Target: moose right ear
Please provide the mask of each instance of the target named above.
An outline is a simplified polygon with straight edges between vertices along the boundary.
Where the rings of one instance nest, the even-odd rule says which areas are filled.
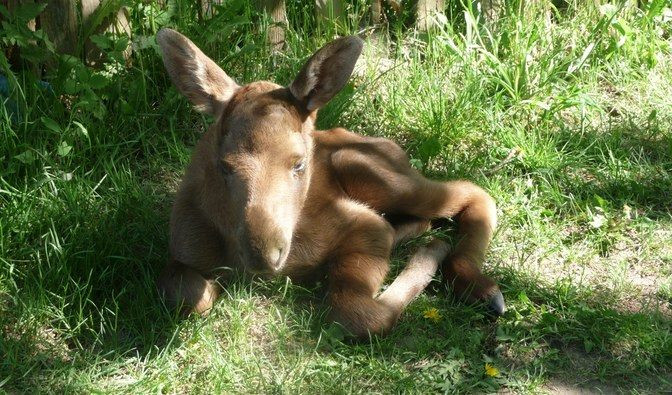
[[[316,52],[305,64],[289,88],[293,96],[301,102],[308,111],[313,111],[322,107],[344,87],[351,75],[357,60],[361,53],[363,46],[363,41],[355,36],[346,36],[329,43]]]
[[[189,99],[197,111],[215,115],[224,107],[239,87],[237,83],[232,79],[216,64],[199,49],[196,45],[183,35],[171,29],[163,28],[157,34],[157,41],[162,53],[164,64],[172,81],[179,91]]]

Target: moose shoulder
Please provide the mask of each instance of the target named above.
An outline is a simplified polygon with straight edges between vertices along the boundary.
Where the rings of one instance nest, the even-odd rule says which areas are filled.
[[[410,166],[404,151],[390,140],[360,136],[342,129],[318,131],[313,127],[317,111],[342,89],[349,78],[363,45],[358,37],[344,37],[331,42],[314,54],[287,88],[264,80],[240,86],[190,41],[175,30],[162,29],[157,36],[166,68],[177,89],[200,111],[213,115],[216,120],[198,143],[176,197],[171,218],[170,261],[159,278],[159,287],[168,301],[186,312],[206,313],[220,292],[218,278],[227,267],[269,275],[284,275],[297,279],[326,278],[333,319],[357,336],[388,333],[407,304],[425,288],[441,265],[443,278],[456,293],[470,301],[483,301],[498,315],[506,309],[499,287],[479,270],[496,224],[495,203],[484,190],[466,181],[437,182],[426,179]],[[456,217],[460,241],[450,255],[446,242],[436,239],[418,250],[401,273],[384,292],[379,293],[388,270],[389,255],[395,243],[425,232],[433,219]]]

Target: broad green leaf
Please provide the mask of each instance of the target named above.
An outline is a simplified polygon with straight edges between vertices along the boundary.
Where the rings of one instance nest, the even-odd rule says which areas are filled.
[[[154,22],[158,27],[162,27],[170,22],[171,19],[174,15],[176,11],[177,7],[175,0],[168,0],[165,5],[163,10],[157,7],[158,12],[154,18]]]
[[[608,202],[603,198],[600,195],[594,194],[594,199],[598,206],[603,209],[607,209],[608,207]]]
[[[66,156],[71,152],[72,148],[67,142],[64,141],[59,144],[57,148],[57,152],[59,156],[64,157]]]
[[[61,128],[57,122],[52,119],[48,117],[42,117],[40,118],[45,127],[57,133],[61,133]]]
[[[90,80],[91,75],[87,67],[80,67],[75,70],[76,79],[77,78],[81,83],[86,84],[88,84],[89,78]]]
[[[74,79],[69,79],[64,82],[63,87],[64,90],[66,94],[72,95],[77,93],[82,90],[81,89],[81,85],[77,83]]]
[[[84,125],[77,121],[73,121],[72,123],[77,126],[79,130],[84,136],[88,137],[88,131],[86,127]]]
[[[97,47],[104,50],[108,50],[112,48],[113,44],[112,40],[104,35],[93,35],[88,38],[97,46]]]
[[[154,36],[139,35],[135,35],[133,39],[133,48],[141,50],[146,49],[152,47],[157,47],[156,42]]]
[[[15,156],[14,157],[14,158],[25,164],[29,164],[35,161],[35,157],[34,153],[30,150],[27,150]]]
[[[122,52],[124,51],[128,48],[129,40],[127,36],[124,35],[118,38],[114,43],[114,51],[117,51]]]
[[[409,160],[409,161],[412,167],[416,168],[418,170],[422,170],[424,166],[423,165],[422,161],[419,159],[413,158]]]
[[[89,86],[93,89],[100,89],[106,86],[109,82],[109,80],[104,76],[100,74],[93,74],[90,78],[88,82]]]

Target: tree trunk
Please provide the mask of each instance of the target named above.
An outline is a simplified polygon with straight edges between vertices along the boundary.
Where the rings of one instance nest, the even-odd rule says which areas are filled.
[[[372,0],[371,4],[371,8],[372,22],[374,26],[377,26],[382,24],[383,17],[382,0]]]
[[[379,26],[384,23],[383,0],[371,0],[371,16],[372,22],[374,26]],[[387,0],[385,1],[388,5],[395,13],[400,14],[402,11],[402,0]]]
[[[417,14],[416,25],[418,29],[423,32],[427,32],[437,25],[437,15],[443,13],[445,6],[445,0],[419,0],[417,4]]]
[[[44,11],[40,14],[40,25],[50,39],[54,44],[56,49],[59,53],[66,54],[75,55],[77,50],[78,38],[78,31],[76,5],[76,0],[51,0],[47,2],[47,6]]]

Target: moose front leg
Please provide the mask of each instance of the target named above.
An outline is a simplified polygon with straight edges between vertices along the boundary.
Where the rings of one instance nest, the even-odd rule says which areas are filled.
[[[200,211],[192,205],[190,200],[185,198],[185,190],[181,190],[178,194],[173,210],[171,220],[171,259],[162,272],[158,281],[158,288],[165,298],[168,305],[175,308],[179,308],[182,314],[186,315],[193,312],[202,315],[206,315],[219,295],[220,288],[215,279],[222,274],[226,259],[226,252],[222,239],[217,230],[202,217]]]
[[[159,278],[158,284],[159,290],[163,295],[166,301],[170,306],[179,308],[182,315],[187,315],[193,312],[200,315],[204,315],[208,313],[219,294],[219,287],[214,279],[207,278],[197,271],[173,259],[164,269]]]

